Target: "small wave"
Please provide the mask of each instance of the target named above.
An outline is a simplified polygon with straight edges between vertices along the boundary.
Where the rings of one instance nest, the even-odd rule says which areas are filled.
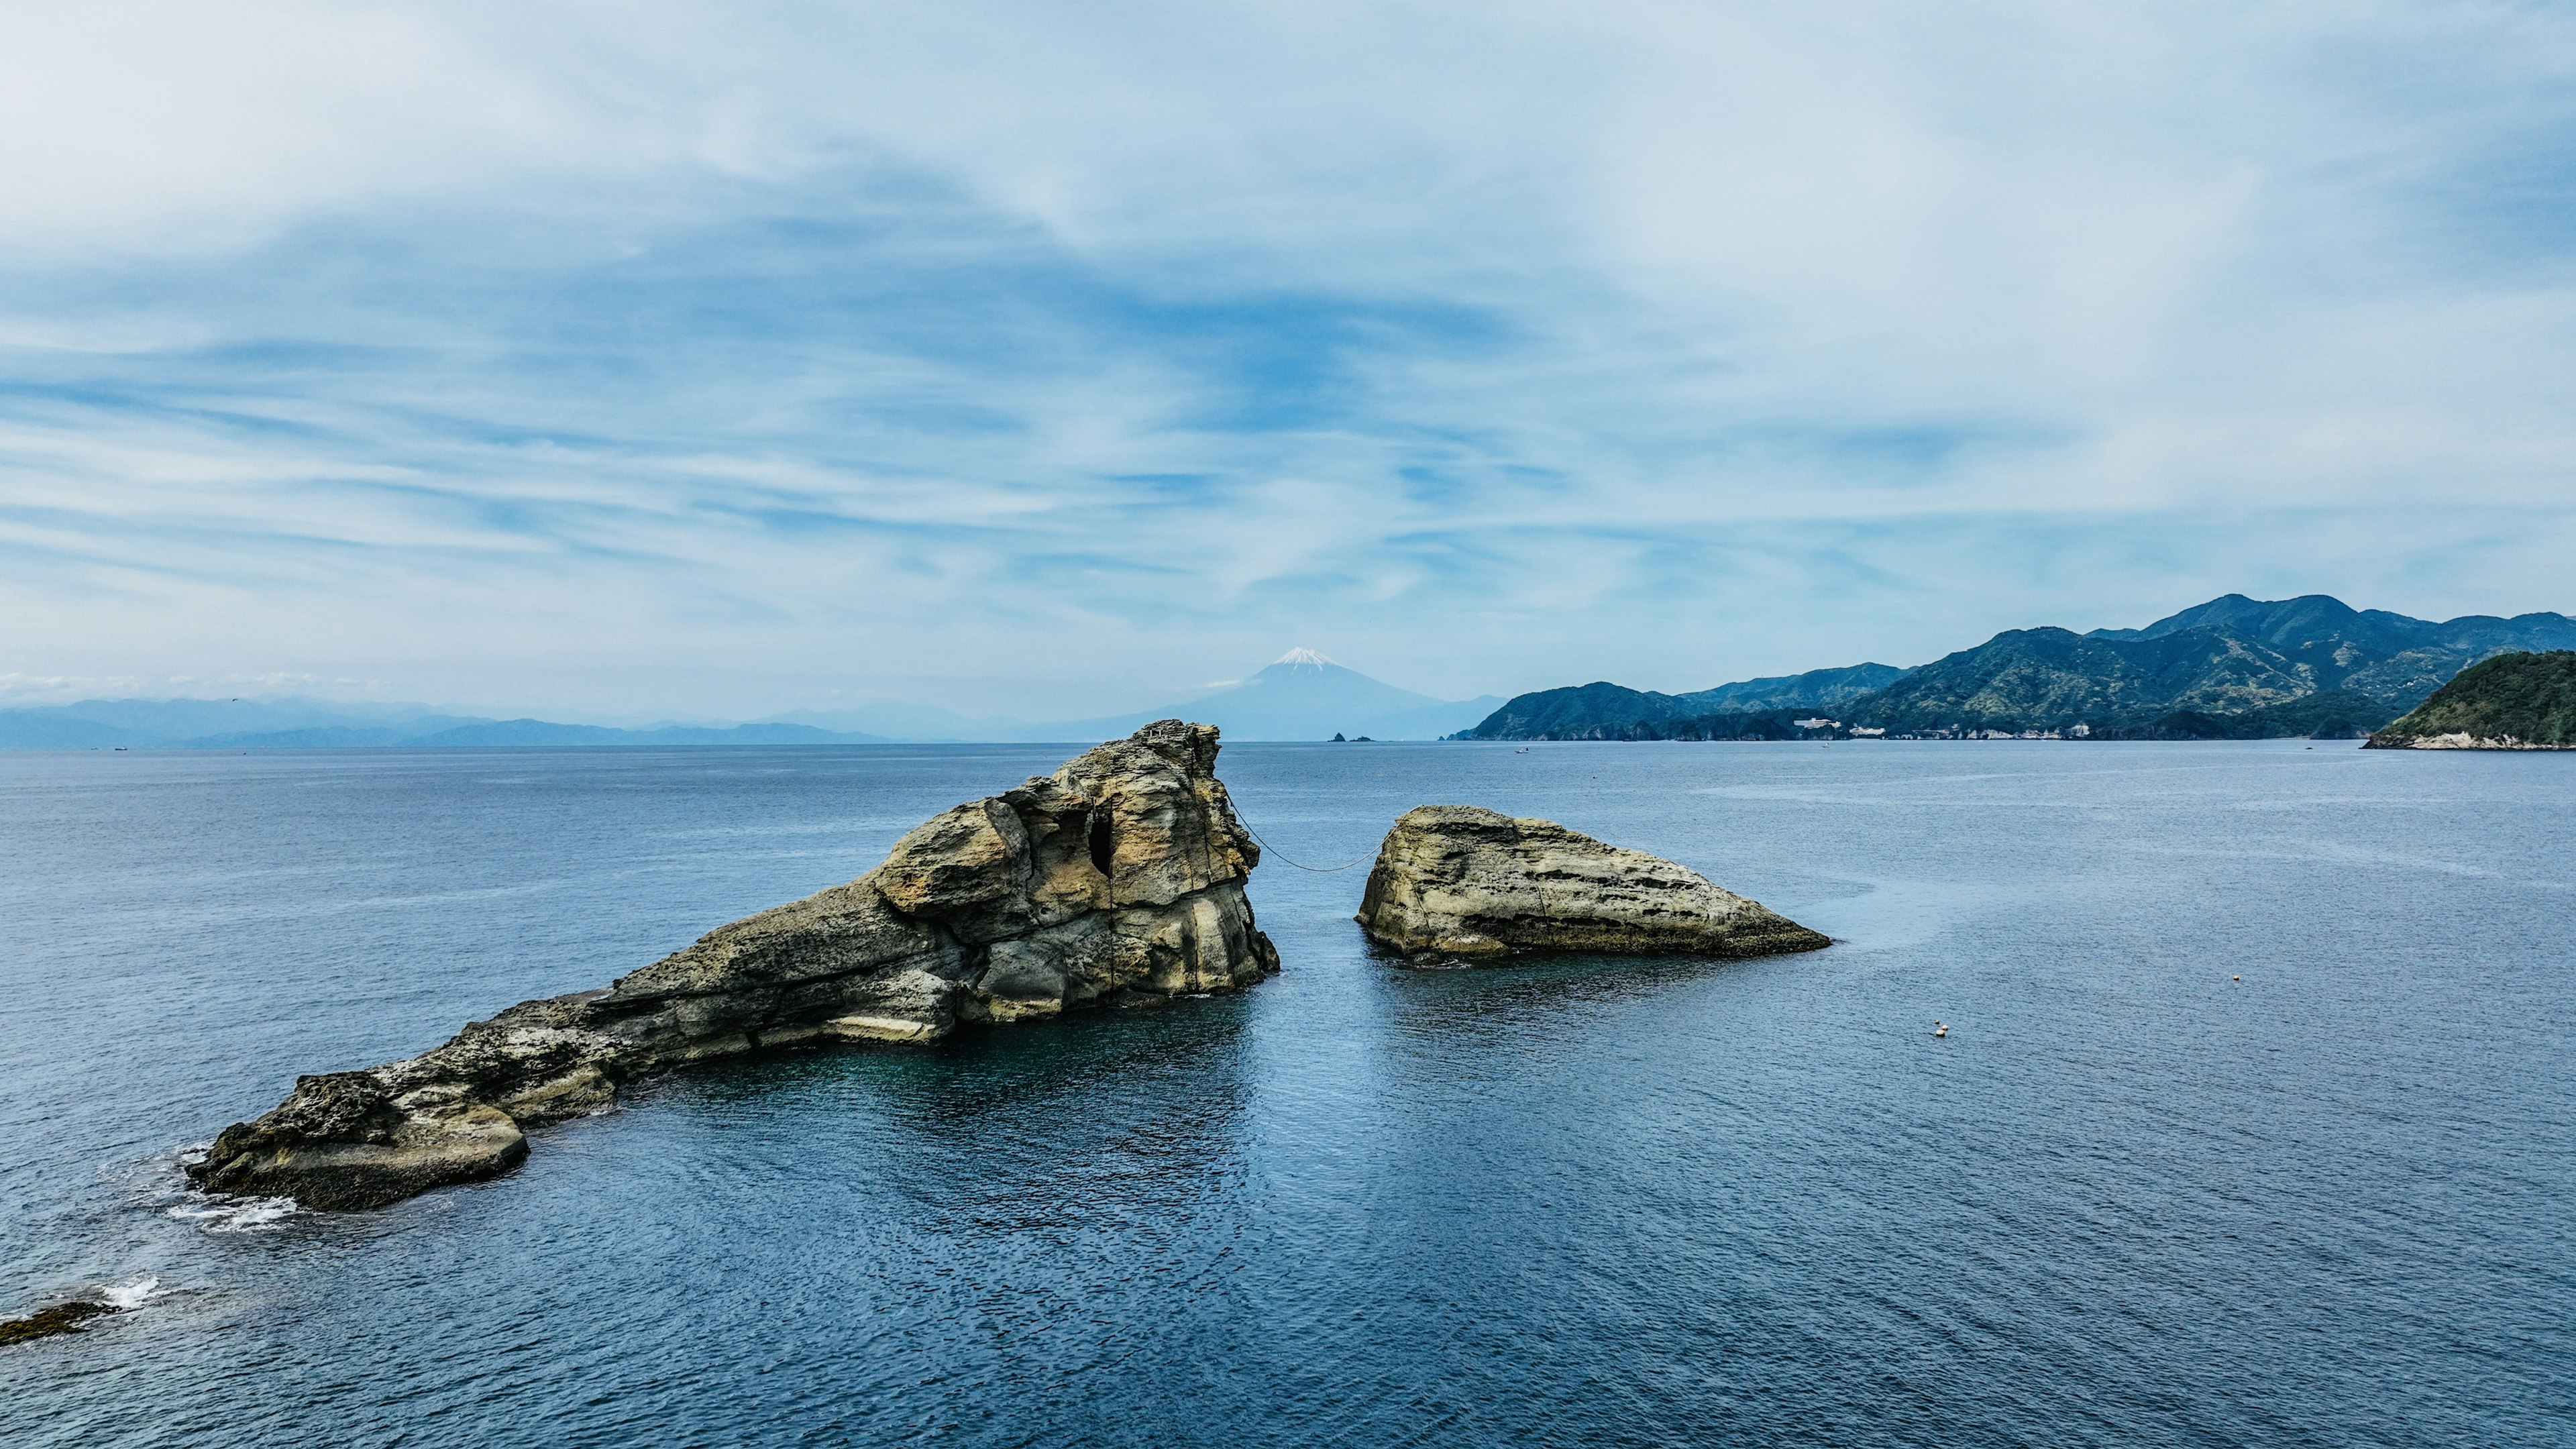
[[[168,1208],[167,1216],[197,1225],[210,1234],[270,1230],[300,1211],[293,1199],[285,1197],[236,1197],[192,1194],[190,1200]]]
[[[143,1276],[124,1283],[107,1285],[100,1291],[100,1300],[118,1311],[127,1311],[137,1308],[154,1298],[162,1296],[169,1291],[161,1287],[157,1277]]]

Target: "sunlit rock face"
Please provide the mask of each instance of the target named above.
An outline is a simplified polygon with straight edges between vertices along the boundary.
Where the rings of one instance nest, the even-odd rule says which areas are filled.
[[[1218,730],[1175,720],[1154,723],[1002,794],[959,806],[915,828],[865,877],[733,923],[605,988],[515,1005],[421,1056],[362,1071],[301,1077],[287,1101],[258,1119],[226,1128],[189,1176],[211,1192],[288,1196],[313,1209],[357,1209],[505,1171],[527,1156],[525,1128],[601,1109],[636,1075],[762,1049],[839,1041],[935,1042],[965,1023],[1018,1021],[1087,1006],[1137,1003],[1249,985],[1280,968],[1242,890],[1260,855],[1215,774]]]
[[[1600,842],[1547,820],[1511,817],[1473,806],[1424,806],[1402,815],[1381,844],[1357,919],[1371,939],[1420,963],[1474,963],[1530,952],[1754,956],[1818,949],[1831,941],[1666,859]]]

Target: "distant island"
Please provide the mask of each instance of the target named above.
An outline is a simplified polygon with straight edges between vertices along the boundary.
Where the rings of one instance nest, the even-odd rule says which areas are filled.
[[[2399,749],[2576,750],[2576,650],[2501,654],[2465,669],[2410,712],[2369,738],[2364,748]]]
[[[2428,621],[2378,610],[2360,611],[2322,594],[2266,603],[2232,593],[2135,630],[2017,629],[1909,671],[1870,663],[1669,696],[1602,682],[1517,696],[1460,738],[1492,740],[1705,740],[1840,737],[1955,738],[2004,736],[2109,739],[2357,738],[2385,728],[2473,663],[2509,652],[2576,649],[2576,621],[2555,612]]]

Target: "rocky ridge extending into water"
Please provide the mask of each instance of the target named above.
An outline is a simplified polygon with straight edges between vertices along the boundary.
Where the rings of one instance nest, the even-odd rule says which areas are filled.
[[[352,1209],[381,1205],[437,1186],[498,1175],[526,1157],[525,1128],[592,1112],[612,1102],[618,1085],[644,1074],[762,1049],[838,1041],[932,1041],[971,1021],[1020,1021],[1076,1008],[1243,987],[1280,968],[1241,888],[1260,856],[1214,773],[1218,730],[1168,719],[1101,746],[1018,788],[952,809],[907,833],[878,868],[849,883],[731,924],[605,988],[515,1005],[421,1056],[370,1069],[300,1077],[287,1101],[258,1119],[225,1128],[188,1176],[210,1192],[289,1196],[307,1208]]]
[[[1673,862],[1643,852],[1612,846],[1547,820],[1513,817],[1473,806],[1424,806],[1405,813],[1387,834],[1369,877],[1358,921],[1373,940],[1416,959],[1479,961],[1528,952],[1758,956],[1823,948],[1830,940]]]

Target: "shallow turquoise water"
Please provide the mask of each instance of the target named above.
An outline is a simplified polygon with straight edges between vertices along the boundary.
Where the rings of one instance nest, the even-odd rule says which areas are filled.
[[[1057,763],[1057,747],[631,752],[0,755],[0,1223],[7,1313],[112,1284],[149,1298],[88,1334],[5,1351],[13,1444],[706,1444],[936,1441],[975,1444],[2566,1444],[2576,1421],[2576,760],[2257,745],[1229,746],[1219,768],[1272,847],[1314,865],[1365,857],[1394,813],[1434,800],[1493,804],[1673,856],[1839,939],[1830,952],[1748,963],[1582,961],[1418,975],[1372,958],[1349,921],[1362,877],[1263,866],[1252,896],[1289,969],[1246,995],[982,1034],[940,1047],[785,1055],[653,1082],[613,1114],[541,1132],[522,1172],[360,1216],[220,1212],[180,1190],[174,1153],[280,1098],[294,1074],[403,1056],[508,1002],[604,982],[726,920],[860,873],[911,823]]]

